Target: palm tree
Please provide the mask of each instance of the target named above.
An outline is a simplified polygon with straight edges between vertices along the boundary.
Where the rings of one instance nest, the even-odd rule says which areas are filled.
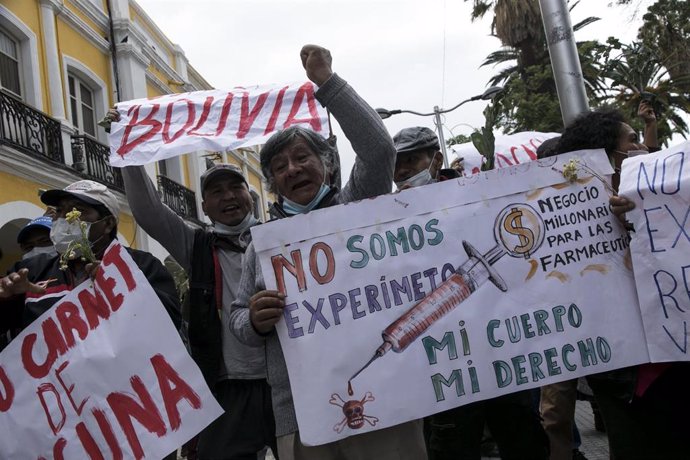
[[[658,117],[658,135],[660,142],[666,143],[675,132],[685,137],[689,131],[687,123],[682,118],[681,113],[690,114],[690,105],[685,88],[690,78],[688,75],[673,78],[668,67],[673,67],[674,63],[668,63],[663,60],[652,50],[642,43],[623,44],[611,36],[607,41],[610,51],[604,55],[603,75],[610,83],[609,87],[599,92],[599,101],[611,101],[628,116],[634,126],[638,124],[636,120],[638,106],[643,97],[651,97],[653,107]]]
[[[544,40],[544,33],[538,0],[473,0],[472,20],[481,18],[492,9],[494,14],[492,26],[492,33],[500,40],[503,45],[516,49],[518,53],[518,64],[522,67],[527,67],[535,64],[539,61],[542,50],[541,44]]]

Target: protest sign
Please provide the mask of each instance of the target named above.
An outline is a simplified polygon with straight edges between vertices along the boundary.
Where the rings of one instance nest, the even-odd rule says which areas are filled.
[[[608,209],[608,194],[603,182],[590,174],[607,175],[613,172],[603,150],[562,155],[313,212],[252,228],[253,238],[268,289],[278,289],[287,294],[283,318],[276,327],[285,358],[302,442],[318,445],[359,433],[384,428],[472,402],[581,376],[648,361],[630,263],[626,259],[628,236]],[[579,158],[579,178],[571,183],[564,178],[563,167],[572,158]]]
[[[556,133],[545,133],[528,131],[505,135],[498,135],[495,139],[495,168],[501,168],[529,162],[535,160],[537,156],[536,152],[538,147],[546,140],[560,135]],[[466,176],[480,172],[483,160],[483,156],[479,153],[472,143],[468,142],[463,144],[457,144],[450,147],[453,153],[458,157],[463,158],[464,174]]]
[[[116,105],[120,120],[111,124],[110,145],[110,165],[119,167],[144,164],[199,150],[221,151],[260,144],[266,141],[274,132],[293,125],[302,124],[325,137],[329,135],[327,112],[314,97],[315,87],[311,82],[282,85],[273,85],[235,88],[229,91],[216,90],[166,95],[160,97],[127,101]]]
[[[153,289],[125,249],[115,241],[105,253],[95,280],[82,283],[23,331],[0,355],[0,450],[2,458],[22,459],[103,458],[163,458],[196,434],[222,413],[206,385],[200,372],[187,353],[174,326]]]
[[[652,362],[679,361],[690,361],[690,352],[688,345],[688,324],[690,320],[690,141],[656,153],[628,158],[623,163],[619,193],[634,202],[636,208],[626,215],[635,228],[631,243],[632,257],[642,317]]]

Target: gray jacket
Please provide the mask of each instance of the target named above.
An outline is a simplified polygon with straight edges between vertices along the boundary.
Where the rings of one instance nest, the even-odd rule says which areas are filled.
[[[189,273],[193,265],[195,233],[200,231],[193,228],[162,202],[153,184],[142,166],[129,166],[122,169],[126,195],[134,217],[138,225],[165,248],[176,261]],[[265,363],[263,351],[239,342],[230,330],[230,306],[235,297],[242,271],[242,252],[219,249],[217,253],[222,274],[222,307],[220,328],[222,348],[222,361],[216,375],[218,380],[227,379],[265,379]],[[196,305],[189,305],[193,310]]]
[[[354,149],[357,156],[349,181],[332,199],[331,204],[340,204],[390,193],[396,154],[391,138],[377,113],[342,79],[335,74],[316,92],[316,98],[334,115]],[[248,306],[250,297],[257,292],[266,288],[256,253],[252,243],[245,252],[245,262],[237,296],[233,305],[230,319],[232,330],[243,343],[258,347],[265,347],[266,353],[267,377],[271,386],[273,407],[276,420],[276,436],[282,436],[298,430],[285,359],[275,330],[266,336],[259,335],[251,325]]]

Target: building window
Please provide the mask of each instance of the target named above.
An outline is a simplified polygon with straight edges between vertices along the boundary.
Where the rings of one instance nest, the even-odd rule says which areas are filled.
[[[261,219],[263,218],[261,206],[261,198],[254,190],[250,190],[250,194],[253,200],[253,208],[252,213],[256,219]]]
[[[74,75],[69,74],[68,77],[72,123],[81,132],[96,138],[96,126],[94,104],[94,95],[90,88]]]
[[[20,74],[19,47],[17,42],[0,28],[0,88],[1,88],[21,98],[21,81]]]

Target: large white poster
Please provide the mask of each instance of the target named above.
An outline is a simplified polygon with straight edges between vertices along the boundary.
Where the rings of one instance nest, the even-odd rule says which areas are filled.
[[[189,356],[163,306],[141,271],[120,243],[113,243],[105,253],[96,280],[81,284],[21,333],[0,355],[0,457],[10,459],[163,458],[196,434],[222,413],[204,381],[201,373]]]
[[[606,186],[589,172],[604,176],[613,172],[603,151],[588,151],[528,163],[323,210],[252,228],[267,287],[287,293],[285,313],[277,328],[287,364],[302,442],[316,445],[368,431],[380,429],[471,402],[558,381],[648,361],[628,250],[628,237],[609,210]],[[578,179],[569,183],[562,174],[565,164],[578,157]]]
[[[166,95],[160,97],[128,101],[116,104],[121,120],[112,123],[110,138],[110,165],[119,167],[144,164],[199,150],[221,151],[262,144],[275,132],[293,125],[301,124],[327,138],[329,132],[327,112],[315,98],[316,86],[309,82],[281,85],[271,85],[235,88],[231,90],[215,90]]]
[[[690,320],[690,141],[680,145],[648,155],[638,156],[624,160],[621,176],[620,194],[635,202],[635,209],[626,216],[635,229],[631,245],[638,295],[651,359],[655,362],[690,360],[688,345],[688,324]]]

